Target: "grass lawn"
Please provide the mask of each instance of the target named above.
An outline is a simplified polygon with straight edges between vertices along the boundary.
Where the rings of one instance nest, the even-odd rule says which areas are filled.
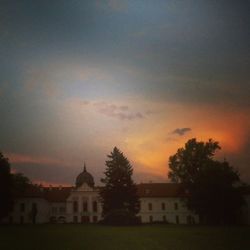
[[[147,225],[132,227],[114,227],[98,225],[73,225],[38,225],[0,226],[0,250],[6,250],[10,249],[27,250],[79,250],[77,249],[89,250],[102,249],[100,250],[110,249],[121,250],[126,249],[133,250],[148,249],[156,250],[165,249],[169,250],[182,249],[196,249],[207,250],[228,249],[241,250],[250,249],[250,227],[214,227],[192,226],[156,225]]]

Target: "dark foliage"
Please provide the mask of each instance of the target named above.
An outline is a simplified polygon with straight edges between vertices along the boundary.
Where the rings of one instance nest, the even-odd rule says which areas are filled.
[[[139,217],[135,216],[135,214],[124,209],[116,209],[118,210],[113,210],[107,214],[106,215],[103,220],[102,223],[108,225],[122,226],[129,225],[138,225],[140,224],[140,220]]]
[[[11,208],[12,204],[12,195],[11,187],[12,183],[11,179],[10,166],[8,159],[4,157],[2,153],[0,153],[0,220],[5,216],[7,215]]]
[[[192,210],[198,214],[202,222],[215,224],[222,223],[235,223],[240,209],[244,202],[240,188],[241,184],[238,172],[231,167],[227,161],[221,162],[214,160],[213,156],[215,155],[216,150],[220,149],[218,142],[211,140],[205,143],[203,142],[197,142],[196,139],[191,139],[185,144],[185,148],[178,149],[177,153],[169,158],[169,169],[170,167],[169,177],[172,181],[183,183],[184,187],[189,193],[187,204],[188,208]]]
[[[111,153],[108,157],[110,159],[106,161],[105,177],[101,180],[105,185],[100,194],[102,200],[103,214],[104,218],[108,216],[111,212],[114,213],[114,211],[127,211],[127,214],[135,216],[139,211],[139,198],[137,195],[137,188],[135,184],[132,179],[133,170],[128,160],[119,149],[115,147]]]
[[[7,158],[4,157],[2,153],[0,153],[0,220],[4,217],[8,215],[12,208],[15,197],[17,197],[23,194],[30,185],[32,185],[30,181],[27,177],[20,173],[11,173],[11,169],[10,164]]]
[[[32,185],[32,184],[28,177],[25,176],[21,173],[15,173],[11,175],[12,181],[12,193],[14,197],[21,195],[26,191],[28,187]]]

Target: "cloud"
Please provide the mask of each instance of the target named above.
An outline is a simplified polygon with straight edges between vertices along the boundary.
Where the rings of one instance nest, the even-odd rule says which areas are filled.
[[[127,3],[123,0],[108,0],[104,1],[98,1],[96,2],[98,7],[99,7],[103,9],[107,9],[113,11],[119,12],[120,11],[124,11],[127,7]]]
[[[172,134],[176,134],[180,136],[182,136],[191,131],[191,128],[179,128],[175,129],[172,133]]]
[[[45,156],[36,156],[23,154],[8,152],[3,153],[7,156],[11,164],[32,164],[49,165],[66,166],[70,166],[73,164],[71,163],[67,163],[62,159],[53,158]]]
[[[130,109],[132,108],[127,105],[118,105],[113,103],[109,103],[104,101],[90,101],[84,100],[80,98],[74,98],[70,100],[70,104],[74,106],[77,106],[82,108],[86,107],[87,108],[94,109],[94,111],[105,116],[113,118],[120,120],[127,120],[131,121],[145,118],[154,113],[151,111],[147,110],[144,112],[136,110],[132,110]]]
[[[124,1],[120,0],[108,0],[108,5],[112,10],[117,11],[121,11],[125,9],[126,7],[126,3]]]
[[[120,106],[119,105],[111,104],[104,102],[97,102],[93,104],[93,105],[99,113],[100,113],[107,116],[119,119],[120,120],[132,120],[141,119],[145,118],[145,114],[142,114],[142,112],[134,111],[136,112],[130,111],[129,107],[124,105]]]

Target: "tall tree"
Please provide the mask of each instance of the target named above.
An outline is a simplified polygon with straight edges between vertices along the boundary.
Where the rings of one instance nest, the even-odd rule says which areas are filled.
[[[2,153],[0,151],[0,220],[7,215],[11,208],[12,204],[12,199],[11,195],[12,193],[11,191],[12,187],[12,183],[10,169],[10,165],[8,159],[4,157]]]
[[[139,211],[139,198],[137,194],[137,188],[135,184],[132,179],[133,170],[131,165],[128,160],[116,146],[111,153],[111,154],[107,156],[109,158],[106,162],[105,178],[101,180],[105,185],[101,191],[100,194],[102,200],[103,212],[104,217],[111,213],[115,211],[122,210],[127,212],[132,215],[136,215]]]
[[[234,222],[241,206],[243,205],[243,199],[239,187],[241,185],[239,173],[225,161],[223,162],[216,161],[214,158],[216,151],[220,149],[219,143],[210,139],[208,142],[197,142],[196,139],[191,139],[186,143],[184,148],[178,149],[176,154],[169,157],[169,178],[173,181],[182,183],[183,187],[188,191],[189,195],[187,201],[187,207],[198,214],[203,222],[212,223],[227,223]]]

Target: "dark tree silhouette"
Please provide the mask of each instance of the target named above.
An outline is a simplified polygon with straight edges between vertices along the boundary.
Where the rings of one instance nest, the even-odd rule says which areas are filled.
[[[26,191],[28,187],[32,185],[31,181],[25,176],[23,174],[19,173],[11,173],[11,169],[9,161],[6,157],[5,158],[1,152],[0,153],[0,220],[4,217],[8,215],[8,214],[11,210],[14,203],[14,199],[19,196],[20,196]]]
[[[12,204],[12,195],[11,197],[12,191],[11,193],[12,185],[10,169],[10,165],[8,159],[4,157],[2,153],[0,153],[0,220],[7,215],[11,208]]]
[[[20,195],[22,195],[27,189],[28,188],[33,185],[29,179],[29,178],[25,176],[21,173],[13,173],[12,175],[11,173],[12,183],[12,194],[14,197]]]
[[[236,222],[237,214],[244,202],[240,190],[241,183],[240,180],[239,173],[230,166],[228,162],[220,162],[213,159],[217,149],[220,149],[219,143],[210,139],[208,142],[197,142],[196,139],[191,139],[186,143],[184,148],[178,149],[176,154],[169,157],[169,178],[173,181],[182,183],[184,188],[188,191],[188,195],[187,204],[188,208],[194,211],[200,216],[201,222],[206,223],[231,223]]]
[[[131,165],[128,160],[116,146],[108,157],[110,159],[106,161],[105,177],[101,180],[105,185],[100,194],[102,200],[103,214],[104,218],[110,218],[112,213],[113,221],[115,223],[122,224],[126,221],[120,218],[122,217],[129,223],[130,218],[132,220],[139,211],[139,198],[137,195],[137,188],[135,184],[132,179],[133,170]]]

